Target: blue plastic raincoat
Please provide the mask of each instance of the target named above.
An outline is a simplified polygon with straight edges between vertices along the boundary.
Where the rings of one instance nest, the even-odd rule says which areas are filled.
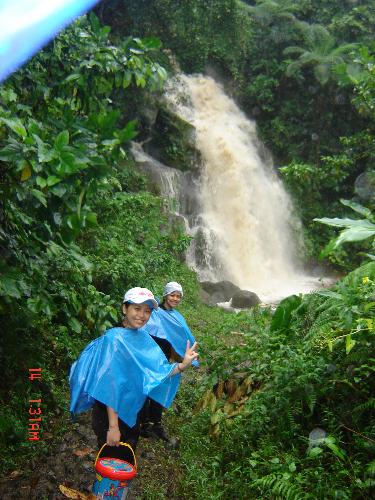
[[[148,396],[168,408],[171,404],[176,394],[180,379],[179,375],[170,376],[175,365],[169,364],[161,350],[144,329],[130,329],[118,327],[110,329],[102,336],[92,341],[84,350],[76,362],[72,365],[69,378],[71,395],[70,411],[74,414],[78,414],[89,409],[96,400],[114,409],[125,423],[131,427],[135,425],[138,413]]]
[[[160,307],[158,309],[154,309],[148,322],[143,328],[145,330],[151,335],[168,340],[177,354],[183,358],[186,350],[186,346],[188,339],[190,342],[190,347],[194,344],[195,340],[183,316],[176,309],[165,310]],[[193,366],[199,366],[198,360],[193,361]]]

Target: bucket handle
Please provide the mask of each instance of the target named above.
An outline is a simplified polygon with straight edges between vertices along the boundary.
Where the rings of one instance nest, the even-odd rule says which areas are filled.
[[[137,463],[135,454],[133,449],[130,444],[124,442],[120,442],[119,444],[129,448],[130,449],[132,453],[134,458],[134,463],[135,469],[137,472]],[[94,467],[95,467],[100,454],[105,446],[109,446],[105,442],[100,449],[97,455],[95,460]]]

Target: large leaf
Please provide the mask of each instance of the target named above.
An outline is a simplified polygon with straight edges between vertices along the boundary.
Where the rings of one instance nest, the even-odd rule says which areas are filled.
[[[65,187],[61,185],[54,185],[50,190],[51,193],[60,198],[62,198],[65,194],[67,190],[66,187]]]
[[[82,328],[80,323],[75,317],[71,317],[70,319],[69,317],[68,323],[71,329],[76,333],[81,333]]]
[[[40,137],[35,134],[33,136],[37,144],[38,152],[38,158],[39,162],[43,163],[44,162],[50,162],[55,156],[55,152],[51,149],[50,149],[49,145],[44,142]]]
[[[48,176],[47,181],[47,186],[51,187],[55,185],[60,182],[61,182],[61,179],[59,177],[52,175],[53,176]]]
[[[70,499],[77,500],[94,500],[98,497],[90,492],[89,494],[80,492],[71,488],[69,488],[62,484],[61,485],[60,483],[59,488],[62,494],[66,497]]]
[[[344,205],[349,207],[356,212],[363,216],[367,218],[371,217],[371,210],[355,202],[349,200],[341,199],[340,198],[340,202]]]
[[[300,296],[292,295],[281,301],[276,310],[273,316],[270,329],[271,332],[288,328],[291,318],[292,311],[296,309],[300,305],[302,300]]]
[[[60,132],[56,138],[55,141],[55,148],[59,150],[60,150],[65,146],[69,144],[69,134],[68,130],[63,130],[65,131]]]
[[[335,245],[335,249],[340,245],[345,242],[350,242],[361,241],[371,237],[375,236],[375,225],[370,223],[373,227],[354,227],[346,229],[342,231],[337,239]]]
[[[347,335],[345,341],[346,354],[349,354],[352,349],[356,343],[357,342],[353,339],[352,339],[351,335]]]
[[[32,174],[32,172],[29,164],[27,163],[26,163],[21,173],[21,182],[23,182],[30,178]]]
[[[69,215],[66,220],[67,226],[74,231],[78,232],[81,226],[80,219],[76,214],[71,214],[73,215]]]
[[[91,27],[94,33],[94,34],[98,35],[100,32],[100,28],[101,28],[99,20],[97,16],[92,12],[90,12],[89,18]]]
[[[122,130],[117,130],[119,131],[114,132],[114,136],[118,138],[122,143],[125,142],[129,141],[134,138],[137,134],[138,133],[136,129],[135,129],[137,122],[136,120],[130,120]]]
[[[128,71],[125,71],[123,77],[122,85],[124,89],[128,87],[131,83],[132,79],[132,72]]]
[[[142,46],[147,49],[149,50],[160,49],[162,45],[160,40],[159,38],[151,37],[150,38],[146,38],[142,39]]]
[[[10,297],[19,298],[20,298],[22,293],[22,289],[20,286],[20,277],[16,277],[8,276],[5,275],[0,277],[0,295],[5,295]]]
[[[72,73],[74,74],[70,74],[64,81],[65,83],[69,83],[68,82],[77,80],[82,77],[81,76],[79,73]]]
[[[340,448],[337,445],[334,438],[330,436],[329,436],[323,440],[324,444],[332,451],[334,455],[338,457],[339,459],[344,460],[345,458],[345,452]]]
[[[90,212],[85,215],[85,219],[92,225],[97,225],[98,223],[97,218],[97,214],[93,212]]]
[[[36,179],[36,184],[42,189],[46,187],[47,186],[47,182],[46,179],[40,176],[37,176]]]
[[[13,161],[18,158],[22,153],[22,145],[15,141],[10,141],[5,147],[0,150],[0,160],[7,161]]]
[[[322,223],[326,225],[342,228],[348,228],[359,227],[364,229],[375,230],[375,225],[366,219],[359,219],[359,220],[344,218],[346,219],[334,218],[315,218],[314,221]]]
[[[41,191],[34,189],[31,190],[31,191],[34,197],[38,199],[40,203],[46,207],[47,207],[47,201],[45,195]]]
[[[18,135],[24,138],[28,135],[26,129],[23,124],[19,119],[12,119],[0,118],[1,121],[5,124],[14,132]]]

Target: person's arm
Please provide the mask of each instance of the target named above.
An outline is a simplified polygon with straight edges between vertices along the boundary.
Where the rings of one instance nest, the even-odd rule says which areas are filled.
[[[182,362],[181,363],[177,363],[170,375],[171,376],[181,373],[190,366],[191,366],[192,362],[197,359],[198,355],[196,351],[197,343],[195,342],[190,348],[190,343],[188,340],[187,343],[185,354]]]
[[[107,438],[106,443],[110,446],[118,446],[120,441],[120,433],[118,419],[118,415],[111,407],[107,406],[107,410],[108,420],[109,424],[107,432]]]

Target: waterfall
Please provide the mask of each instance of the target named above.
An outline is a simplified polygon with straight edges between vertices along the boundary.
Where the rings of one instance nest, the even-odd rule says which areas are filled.
[[[192,76],[178,75],[169,85],[166,91],[166,100],[170,109],[179,116],[193,125],[196,132],[196,147],[200,154],[199,178],[192,183],[196,188],[194,208],[188,213],[184,213],[190,233],[194,239],[187,256],[188,264],[198,272],[200,279],[212,281],[229,280],[242,288],[256,292],[264,302],[271,302],[291,294],[310,290],[318,287],[315,280],[302,274],[297,256],[297,248],[301,246],[300,223],[293,215],[292,203],[275,171],[271,158],[257,137],[256,124],[244,115],[233,100],[226,95],[221,86],[210,77],[199,75]],[[180,202],[189,190],[180,189]]]
[[[144,173],[159,187],[161,196],[168,201],[168,207],[170,212],[179,214],[181,210],[179,201],[182,197],[182,190],[184,174],[177,169],[166,166],[145,152],[142,148],[141,144],[133,142],[131,145],[131,151],[139,169]]]

